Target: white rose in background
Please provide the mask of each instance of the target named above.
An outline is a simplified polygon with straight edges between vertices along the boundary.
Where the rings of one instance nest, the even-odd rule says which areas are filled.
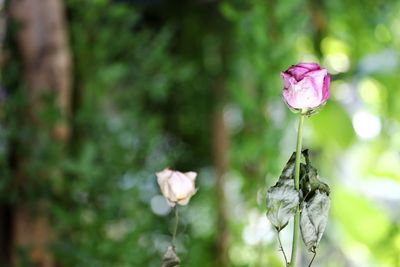
[[[158,183],[160,187],[162,193],[171,207],[174,207],[175,213],[175,225],[173,229],[171,245],[168,247],[162,260],[162,267],[179,267],[180,260],[175,251],[175,241],[177,234],[178,224],[179,226],[178,206],[175,204],[183,205],[187,205],[190,199],[196,192],[195,184],[195,180],[198,174],[194,172],[188,172],[184,173],[166,168],[162,171],[156,173]]]
[[[158,183],[160,187],[162,193],[167,200],[170,206],[173,207],[177,204],[183,205],[187,205],[190,199],[197,191],[195,187],[195,181],[197,174],[196,172],[188,172],[184,173],[168,169],[164,169],[163,171],[156,173]]]

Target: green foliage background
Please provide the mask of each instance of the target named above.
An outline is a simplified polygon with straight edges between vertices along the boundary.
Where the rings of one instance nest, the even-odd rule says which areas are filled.
[[[42,198],[49,202],[48,210],[57,238],[49,248],[61,266],[158,266],[169,241],[173,222],[171,213],[158,214],[153,210],[159,193],[154,173],[168,166],[184,171],[191,170],[199,172],[197,183],[199,190],[188,206],[181,208],[181,223],[177,250],[183,261],[182,266],[215,266],[216,211],[215,178],[212,156],[212,122],[215,109],[222,106],[229,133],[229,170],[226,175],[226,188],[230,236],[229,243],[229,266],[283,266],[273,232],[265,217],[265,190],[274,183],[281,169],[294,149],[296,116],[289,111],[281,100],[279,72],[300,61],[318,61],[332,73],[331,98],[321,112],[306,120],[305,145],[313,150],[312,157],[323,178],[330,183],[332,192],[331,218],[314,266],[363,266],[400,267],[400,116],[399,58],[400,46],[400,3],[396,1],[260,1],[148,1],[67,0],[66,7],[70,42],[74,66],[74,106],[72,122],[73,138],[67,151],[55,146],[44,133],[34,137],[39,149],[25,152],[24,147],[17,147],[33,159],[29,166],[34,185],[24,190],[7,191],[14,178],[6,164],[15,143],[31,142],[32,125],[25,124],[20,115],[26,103],[26,96],[20,80],[21,70],[18,54],[3,69],[2,82],[7,91],[7,99],[1,103],[0,157],[2,161],[0,189],[3,203],[30,203]],[[43,119],[51,126],[58,118],[50,97]],[[216,99],[214,87],[221,80],[226,94],[222,100]],[[10,53],[15,53],[13,33],[16,29],[10,28],[6,46]],[[309,256],[302,247],[302,267]],[[282,238],[289,251],[290,233]],[[42,176],[43,169],[56,171]],[[29,248],[21,248],[22,259]],[[21,266],[31,266],[29,262],[21,260]]]

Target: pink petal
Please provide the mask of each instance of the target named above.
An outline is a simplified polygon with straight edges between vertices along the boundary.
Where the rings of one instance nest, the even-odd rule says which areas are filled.
[[[326,102],[329,97],[330,93],[330,76],[328,75],[326,75],[324,79],[324,85],[322,99],[323,102]]]
[[[327,74],[327,70],[325,69],[321,69],[319,70],[315,70],[311,71],[308,73],[307,74],[308,77],[322,77],[322,78],[326,76]]]
[[[289,107],[296,109],[309,108],[313,108],[321,104],[321,92],[320,94],[314,89],[315,87],[313,79],[310,77],[305,77],[303,80],[295,84],[293,84],[286,90],[282,90],[282,95],[285,101]]]
[[[304,78],[305,74],[307,74],[310,70],[306,68],[295,65],[295,66],[290,67],[286,72],[290,75],[292,76],[298,81],[302,80]]]
[[[292,66],[286,71],[281,73],[281,77],[284,81],[284,88],[282,92],[282,96],[287,105],[291,108],[297,109],[308,108],[314,108],[319,106],[327,100],[329,96],[329,89],[330,79],[326,69],[322,69],[318,63],[300,63]]]
[[[320,97],[320,99],[322,99],[323,93],[324,84],[324,80],[327,75],[327,73],[326,69],[320,69],[322,70],[317,70],[309,72],[306,76],[312,78],[313,86],[313,88]]]
[[[320,65],[316,63],[311,63],[311,62],[309,63],[300,63],[295,66],[298,66],[304,68],[305,68],[311,71],[316,70],[317,70],[321,69]]]
[[[282,92],[282,98],[283,98],[285,103],[291,108],[297,108],[291,104],[293,104],[292,102],[292,98],[290,93],[288,89],[284,89]]]
[[[289,74],[285,72],[281,72],[280,75],[281,78],[284,82],[284,88],[288,88],[290,85],[291,78],[292,79],[294,78]]]

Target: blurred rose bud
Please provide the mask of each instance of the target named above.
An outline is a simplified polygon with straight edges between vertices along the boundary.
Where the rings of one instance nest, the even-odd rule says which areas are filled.
[[[281,73],[281,77],[284,82],[284,87],[282,93],[283,99],[290,108],[296,111],[306,110],[309,114],[316,109],[325,103],[329,97],[330,77],[326,69],[322,69],[317,63],[300,63],[292,66],[287,70]]]
[[[182,173],[178,171],[174,171],[169,169],[164,169],[163,171],[156,173],[158,183],[160,187],[162,193],[167,200],[170,206],[174,207],[177,204],[184,205],[188,204],[191,197],[196,193],[195,182],[196,177],[198,173],[190,172]]]

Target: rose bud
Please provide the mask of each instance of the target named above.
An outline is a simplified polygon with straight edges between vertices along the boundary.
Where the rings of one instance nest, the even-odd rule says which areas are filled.
[[[325,103],[329,97],[330,77],[326,69],[321,68],[317,63],[300,63],[292,66],[287,70],[281,73],[281,77],[284,82],[284,87],[282,93],[283,98],[289,108],[295,111],[300,111],[304,113],[310,114]]]
[[[177,204],[184,205],[188,204],[191,197],[196,193],[195,182],[196,177],[198,173],[192,172],[181,173],[181,172],[168,169],[164,169],[163,171],[156,173],[158,183],[160,187],[162,193],[167,200],[170,206],[174,207]]]

